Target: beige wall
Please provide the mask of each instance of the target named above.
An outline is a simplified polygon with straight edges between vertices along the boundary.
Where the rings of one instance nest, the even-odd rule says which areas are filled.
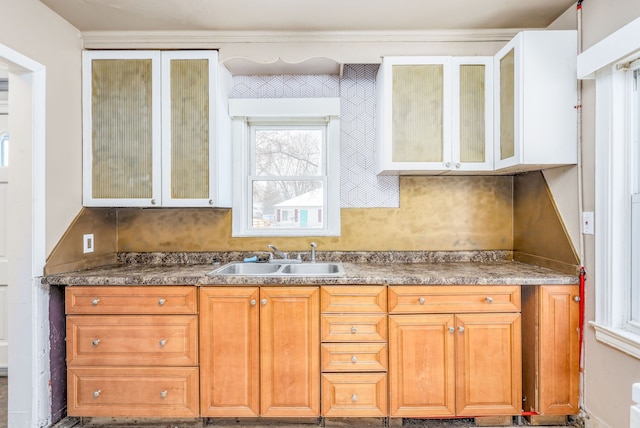
[[[73,27],[37,0],[0,0],[0,9],[2,13],[2,30],[0,34],[0,43],[38,62],[46,67],[47,84],[46,131],[46,199],[47,203],[46,222],[46,253],[50,252],[81,208],[81,176],[82,172],[81,157],[81,58],[80,53],[82,46],[79,32]],[[17,123],[10,126],[21,126]]]
[[[595,340],[594,330],[587,324],[585,328],[585,377],[584,406],[590,418],[587,422],[587,427],[598,428],[621,428],[629,426],[629,408],[631,404],[631,384],[640,381],[640,361]],[[640,16],[640,3],[636,0],[588,0],[583,3],[583,48],[587,49],[622,26]],[[595,117],[595,81],[583,81],[583,129],[584,210],[593,212],[595,204],[594,160],[595,135],[594,123]],[[585,267],[587,271],[586,296],[586,321],[595,320],[595,288],[599,286],[595,282],[595,243],[593,235],[585,235]],[[598,215],[597,211],[595,217],[597,223]]]

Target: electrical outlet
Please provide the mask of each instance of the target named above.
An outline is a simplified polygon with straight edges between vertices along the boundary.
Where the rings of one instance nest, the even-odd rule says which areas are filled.
[[[594,212],[583,212],[582,215],[582,230],[583,234],[588,234],[593,235],[594,233]]]
[[[85,253],[89,253],[94,252],[95,243],[93,234],[84,234],[83,237],[83,252]]]

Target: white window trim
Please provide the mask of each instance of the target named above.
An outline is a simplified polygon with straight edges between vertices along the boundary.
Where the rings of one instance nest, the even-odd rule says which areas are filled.
[[[631,151],[632,121],[630,115],[632,111],[628,74],[617,67],[640,56],[640,18],[630,24],[593,46],[578,57],[579,78],[596,78],[595,149],[595,207],[597,215],[595,226],[595,250],[596,254],[595,291],[596,311],[595,320],[589,323],[594,327],[597,340],[640,359],[640,334],[629,330],[631,278],[631,194],[634,190],[631,171]],[[619,46],[625,46],[626,52],[620,52]]]
[[[232,119],[233,159],[233,190],[232,237],[281,236],[339,236],[341,231],[340,220],[340,125],[339,121],[340,105],[340,98],[300,98],[292,99],[284,98],[270,99],[229,99],[229,114]],[[327,184],[325,194],[325,204],[327,224],[323,229],[267,229],[261,230],[249,229],[248,224],[249,209],[248,180],[250,173],[249,121],[254,120],[267,120],[269,119],[287,120],[304,119],[322,119],[326,121],[326,166]]]

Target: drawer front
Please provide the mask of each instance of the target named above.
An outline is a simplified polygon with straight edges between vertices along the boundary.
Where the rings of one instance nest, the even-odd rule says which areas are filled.
[[[387,309],[387,295],[385,286],[323,286],[321,289],[321,313],[386,313]]]
[[[196,315],[145,315],[141,316],[69,315],[67,319],[67,366],[108,365],[133,366],[193,366],[198,364],[198,353],[197,340],[198,336]]]
[[[448,313],[479,312],[519,312],[521,307],[520,296],[520,286],[514,285],[506,286],[390,286],[388,291],[389,313]]]
[[[197,291],[195,286],[137,286],[133,287],[125,286],[112,287],[94,286],[74,286],[65,288],[65,305],[67,314],[197,314]]]
[[[324,343],[321,348],[322,372],[385,372],[388,366],[387,357],[387,348],[386,344],[380,343]]]
[[[108,368],[69,368],[68,373],[68,415],[73,416],[145,417],[197,417],[199,412],[198,387],[198,368],[148,368],[110,367]]]
[[[322,315],[322,342],[385,342],[387,337],[387,319],[386,314],[374,315],[376,314],[364,314],[360,315]]]
[[[379,373],[371,374],[323,374],[322,379],[323,395],[322,400],[323,416],[372,417],[387,417],[387,381],[386,374]]]

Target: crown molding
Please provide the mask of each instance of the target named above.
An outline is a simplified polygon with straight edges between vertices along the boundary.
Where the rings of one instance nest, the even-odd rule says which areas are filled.
[[[162,48],[203,49],[215,49],[223,45],[245,43],[267,44],[272,43],[302,44],[313,43],[418,43],[445,42],[506,42],[525,29],[482,29],[478,30],[387,31],[383,32],[373,31],[315,32],[288,32],[240,31],[87,31],[81,33],[85,49],[158,49]]]
[[[380,63],[383,56],[430,55],[493,55],[507,42],[523,29],[417,31],[285,32],[243,31],[173,31],[169,32],[147,31],[94,31],[81,33],[85,49],[213,49],[219,51],[219,60],[233,74],[340,74],[342,64],[371,64]]]

